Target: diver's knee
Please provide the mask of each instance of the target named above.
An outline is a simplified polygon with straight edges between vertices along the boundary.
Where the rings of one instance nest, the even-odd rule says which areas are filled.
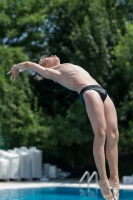
[[[114,128],[115,129],[110,130],[107,135],[107,138],[116,142],[117,144],[119,139],[119,134],[118,130]]]
[[[101,128],[97,129],[97,130],[95,134],[95,139],[96,137],[99,141],[103,140],[101,141],[105,141],[106,137],[105,130],[104,128]]]

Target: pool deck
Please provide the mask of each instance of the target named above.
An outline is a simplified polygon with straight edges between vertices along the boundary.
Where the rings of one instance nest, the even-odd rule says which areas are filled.
[[[0,182],[0,190],[9,189],[16,189],[33,188],[37,188],[54,187],[72,187],[79,188],[79,184],[78,180],[66,179],[64,180],[51,180],[46,182],[40,181],[16,181]],[[120,183],[120,189],[133,190],[133,184],[127,185]],[[91,188],[99,188],[97,184],[95,183],[90,183],[89,186]],[[82,188],[87,188],[87,183],[83,182],[81,185]]]

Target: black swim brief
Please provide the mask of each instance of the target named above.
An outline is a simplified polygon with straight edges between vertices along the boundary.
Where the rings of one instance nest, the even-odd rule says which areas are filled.
[[[98,85],[90,85],[88,86],[87,86],[80,91],[80,99],[84,106],[85,106],[85,102],[83,96],[84,92],[87,90],[94,90],[99,93],[100,96],[103,102],[104,102],[107,96],[107,91],[100,86]]]

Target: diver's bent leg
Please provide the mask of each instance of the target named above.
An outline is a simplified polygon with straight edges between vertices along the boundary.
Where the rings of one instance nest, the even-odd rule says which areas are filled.
[[[116,111],[114,105],[112,101],[108,96],[106,101],[104,105],[105,109],[105,116],[107,128],[107,139],[106,150],[106,154],[109,166],[110,174],[110,178],[109,183],[110,181],[110,185],[113,189],[114,195],[115,200],[118,200],[119,194],[119,183],[118,166],[118,141],[119,135],[117,121],[117,116]]]
[[[94,139],[93,150],[95,162],[98,170],[100,179],[99,184],[102,194],[105,195],[111,196],[111,194],[109,184],[106,173],[105,162],[105,155],[104,148],[106,136],[105,131],[106,133],[106,123],[104,115],[104,108],[103,103],[98,93],[94,91],[90,90],[92,91],[87,91],[84,93],[84,97],[87,113],[91,123],[94,133]],[[104,184],[101,183],[105,182],[104,183]]]
[[[118,200],[119,196],[119,186],[118,169],[118,149],[117,145],[118,141],[118,133],[116,132],[114,133],[112,133],[108,134],[107,138],[106,153],[107,158],[109,166],[110,172],[110,179],[109,181],[110,185],[113,189],[114,196],[115,200]]]
[[[103,130],[96,132],[95,133],[93,145],[93,152],[95,161],[99,174],[100,180],[106,180],[107,178],[105,166],[105,155],[104,151],[105,139],[105,131]]]

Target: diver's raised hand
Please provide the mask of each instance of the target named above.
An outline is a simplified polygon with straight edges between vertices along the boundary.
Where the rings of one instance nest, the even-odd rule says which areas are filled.
[[[15,80],[17,75],[21,72],[23,72],[23,70],[22,69],[18,69],[17,70],[16,65],[14,65],[7,74],[11,74],[10,80],[13,79]]]

